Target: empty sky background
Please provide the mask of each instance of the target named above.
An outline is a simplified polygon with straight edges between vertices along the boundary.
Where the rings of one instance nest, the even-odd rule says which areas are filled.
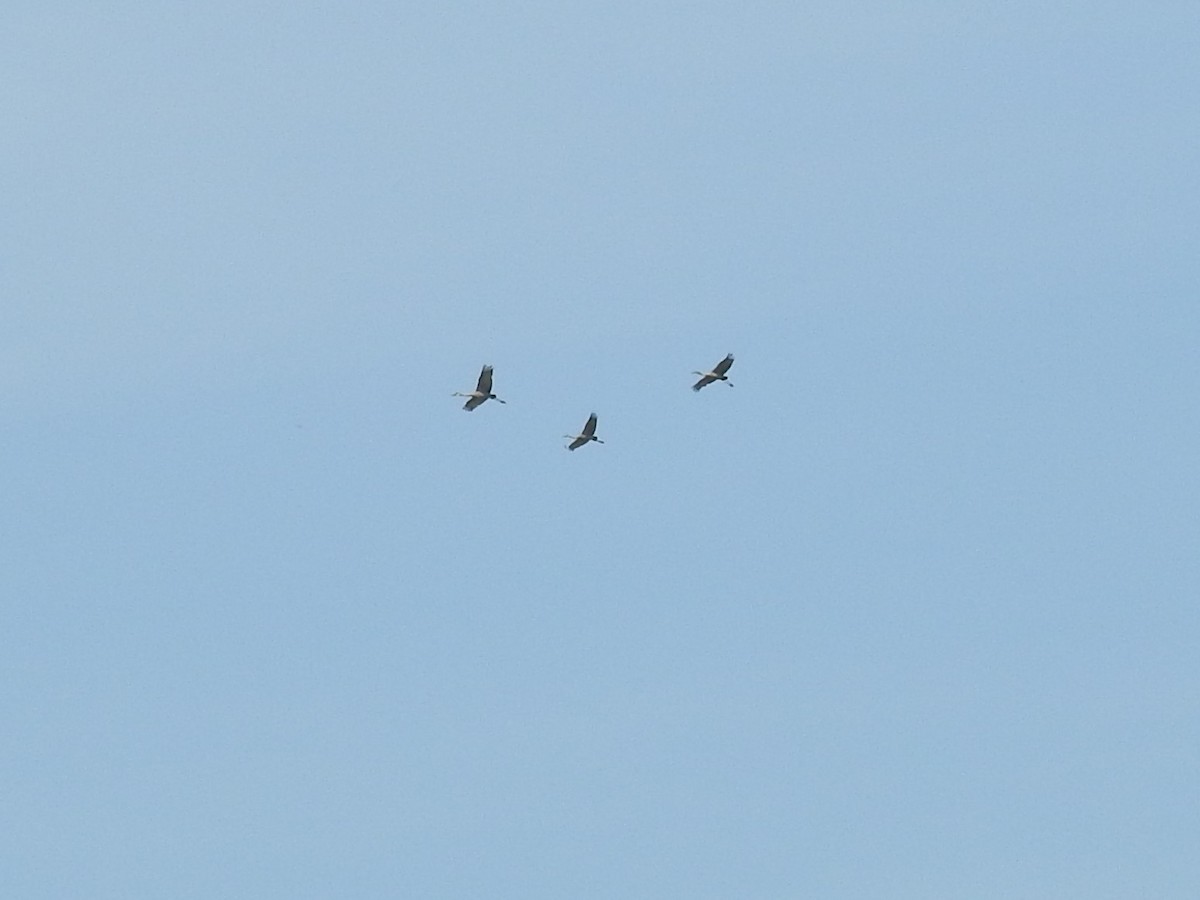
[[[1200,8],[1194,3],[1081,3],[54,3],[7,3],[0,32],[0,548],[0,888],[16,898],[618,897],[1193,898],[1200,895],[1200,475],[1200,168]],[[692,394],[690,372],[735,352],[732,382]],[[485,361],[507,406],[459,407]],[[593,409],[606,445],[562,450]]]

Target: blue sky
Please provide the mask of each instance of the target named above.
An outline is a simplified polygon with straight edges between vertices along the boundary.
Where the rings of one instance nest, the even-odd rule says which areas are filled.
[[[14,3],[0,32],[0,388],[3,398],[0,816],[5,894],[23,897],[1179,897],[1200,891],[1200,585],[1198,343],[1200,9],[1190,3],[787,3],[107,4]],[[506,403],[464,414],[456,397],[488,362]],[[728,351],[735,387],[687,388]],[[593,409],[606,445],[561,449]]]

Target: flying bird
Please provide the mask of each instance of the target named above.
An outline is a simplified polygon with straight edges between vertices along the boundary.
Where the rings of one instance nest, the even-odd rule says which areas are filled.
[[[460,396],[468,398],[462,409],[472,411],[489,399],[493,399],[502,404],[506,402],[492,393],[492,385],[493,367],[489,365],[484,365],[479,376],[476,389],[468,393],[456,392],[451,396]]]
[[[726,357],[714,366],[713,370],[709,372],[694,371],[693,374],[702,376],[692,387],[693,391],[698,391],[702,388],[716,381],[723,381],[732,387],[732,383],[728,381],[726,373],[733,363],[735,357],[731,354],[727,354]]]
[[[575,435],[564,435],[563,437],[570,439],[571,443],[565,448],[572,451],[592,441],[599,443],[605,443],[594,435],[597,423],[597,415],[593,412],[589,417],[583,428],[582,433]]]

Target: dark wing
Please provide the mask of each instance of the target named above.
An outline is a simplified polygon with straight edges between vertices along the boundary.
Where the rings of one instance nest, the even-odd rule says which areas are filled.
[[[713,372],[718,375],[724,375],[732,365],[735,357],[731,354],[728,354],[724,359],[715,366]]]
[[[568,445],[568,449],[572,451],[580,447],[589,442],[587,438],[583,437],[577,437]]]
[[[583,436],[590,436],[594,435],[597,424],[597,417],[595,413],[592,413],[589,417],[582,431]]]
[[[472,411],[488,399],[484,396],[471,396],[466,402],[463,407],[463,410]]]
[[[493,367],[489,365],[483,365],[477,384],[477,390],[486,396],[492,393],[492,377]]]
[[[710,375],[703,375],[692,387],[693,391],[697,391],[716,380]]]

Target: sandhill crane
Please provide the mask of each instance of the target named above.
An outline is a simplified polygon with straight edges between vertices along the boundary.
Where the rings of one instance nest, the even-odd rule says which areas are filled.
[[[726,357],[714,366],[713,370],[709,372],[694,371],[693,374],[702,376],[692,387],[693,391],[698,391],[702,388],[718,380],[725,382],[732,387],[732,383],[728,381],[726,373],[733,363],[735,357],[731,354],[727,354]]]
[[[591,413],[580,434],[576,435],[564,435],[563,437],[570,439],[571,443],[565,448],[572,451],[592,441],[600,443],[605,443],[594,435],[597,423],[597,417],[595,413]]]
[[[469,398],[462,408],[467,411],[472,411],[489,399],[493,399],[502,404],[506,403],[492,392],[492,383],[493,367],[489,365],[484,365],[479,376],[476,389],[468,393],[456,392],[451,396],[460,396]]]

